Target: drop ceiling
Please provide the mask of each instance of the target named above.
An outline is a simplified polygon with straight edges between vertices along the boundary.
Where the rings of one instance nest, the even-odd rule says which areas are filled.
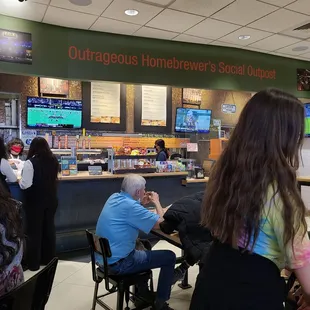
[[[202,44],[233,47],[261,52],[310,61],[310,24],[308,29],[295,30],[295,29],[310,23],[310,0],[93,0],[89,6],[78,6],[73,4],[68,0],[30,0],[22,3],[17,0],[0,0],[0,14],[56,25],[93,31],[107,32],[135,36],[148,37],[168,40]],[[127,16],[124,12],[128,9],[134,9],[139,11],[138,16]],[[242,35],[250,35],[248,40],[239,40]]]

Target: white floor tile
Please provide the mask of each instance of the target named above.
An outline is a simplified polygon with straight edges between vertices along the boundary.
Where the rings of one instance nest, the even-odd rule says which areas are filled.
[[[69,277],[74,274],[81,269],[87,265],[88,264],[68,261],[59,261],[58,264],[54,281],[57,282],[61,283],[62,282]]]

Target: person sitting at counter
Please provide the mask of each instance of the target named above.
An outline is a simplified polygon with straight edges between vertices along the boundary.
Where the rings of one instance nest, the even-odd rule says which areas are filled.
[[[41,137],[36,137],[32,142],[29,150],[27,160],[24,165],[22,173],[22,177],[19,183],[24,192],[25,199],[24,204],[24,209],[26,217],[26,233],[27,237],[26,250],[26,263],[30,271],[35,271],[39,269],[41,264],[46,265],[55,257],[56,251],[56,236],[54,219],[58,203],[57,194],[57,181],[59,164],[57,159],[53,154],[46,140]]]
[[[17,178],[15,174],[8,161],[7,152],[4,142],[2,138],[0,138],[0,156],[1,160],[0,165],[0,181],[4,187],[9,193],[10,191],[9,187],[7,183],[8,182],[17,182]]]
[[[136,242],[140,230],[148,234],[153,229],[159,229],[159,225],[162,221],[164,212],[159,200],[158,194],[154,192],[150,193],[145,192],[146,181],[143,177],[136,174],[132,174],[126,176],[123,180],[120,193],[113,194],[106,202],[98,220],[96,230],[97,235],[108,239],[110,244],[112,256],[108,261],[111,273],[118,274],[125,274],[136,273],[151,269],[161,268],[158,284],[157,295],[155,305],[155,310],[172,310],[167,303],[170,297],[171,287],[173,280],[176,257],[174,252],[167,250],[157,250],[151,251],[135,250]],[[158,214],[148,211],[142,204],[149,202],[149,199],[154,205]],[[97,257],[98,263],[102,265],[102,258]],[[140,295],[143,296],[143,291]]]
[[[14,138],[8,142],[7,145],[9,155],[9,159],[16,159],[24,161],[26,160],[26,156],[23,153],[24,148],[24,144],[22,140],[18,138]]]
[[[165,146],[165,141],[161,139],[159,139],[155,141],[154,149],[155,148],[157,153],[156,160],[157,161],[167,161],[169,157],[168,151],[167,150]]]

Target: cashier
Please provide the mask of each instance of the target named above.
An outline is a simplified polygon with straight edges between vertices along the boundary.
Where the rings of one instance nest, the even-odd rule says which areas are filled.
[[[9,159],[17,159],[25,161],[26,159],[24,155],[23,156],[24,144],[22,140],[18,138],[14,138],[8,142],[7,146],[9,154]]]
[[[165,141],[161,139],[159,139],[155,141],[154,149],[155,148],[157,153],[156,160],[157,161],[167,161],[167,160],[169,157],[168,152],[165,146]]]

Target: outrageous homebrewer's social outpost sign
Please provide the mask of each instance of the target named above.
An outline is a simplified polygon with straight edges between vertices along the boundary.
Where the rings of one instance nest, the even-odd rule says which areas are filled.
[[[207,45],[189,44],[185,43],[118,35],[89,31],[65,28],[12,18],[0,15],[0,30],[12,32],[29,34],[23,37],[31,41],[31,48],[26,48],[28,62],[14,63],[0,60],[0,72],[10,73],[90,81],[97,80],[129,83],[167,85],[190,88],[257,91],[267,87],[277,87],[288,91],[300,97],[310,97],[310,92],[297,91],[296,69],[309,67],[309,62],[301,61],[238,49]]]

